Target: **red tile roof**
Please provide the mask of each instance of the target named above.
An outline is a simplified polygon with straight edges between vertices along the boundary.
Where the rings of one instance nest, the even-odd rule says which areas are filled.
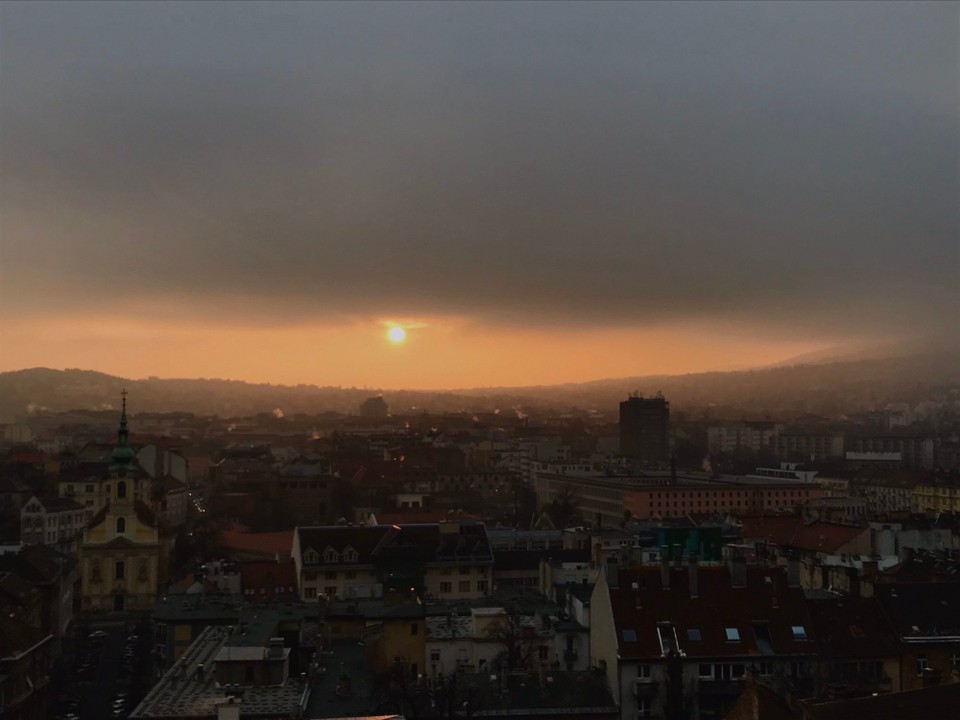
[[[767,515],[743,516],[742,536],[745,540],[754,539],[764,539],[770,544],[782,547],[790,547],[815,552],[834,553],[863,533],[868,531],[864,528],[820,521],[806,522],[801,516],[795,515],[779,516]]]
[[[651,659],[664,657],[665,652],[660,639],[661,623],[670,623],[675,630],[679,649],[689,657],[746,657],[768,655],[805,655],[816,653],[812,624],[806,605],[802,588],[789,586],[784,568],[745,567],[745,587],[733,587],[729,568],[722,566],[701,566],[697,568],[697,597],[691,599],[688,566],[670,568],[670,587],[662,588],[661,567],[642,567],[619,571],[619,588],[610,588],[610,598],[614,617],[620,656],[626,659]],[[754,623],[765,623],[769,634],[769,652],[756,634]],[[736,629],[740,641],[728,641],[726,628]],[[793,627],[803,628],[805,639],[795,637]],[[689,630],[699,631],[699,641],[688,635]]]
[[[248,532],[234,528],[220,532],[218,536],[218,545],[239,555],[255,557],[270,558],[277,556],[284,558],[289,558],[293,540],[293,531],[263,532]]]
[[[251,601],[266,601],[270,600],[289,601],[294,601],[298,598],[295,565],[291,562],[248,561],[241,563],[241,586],[243,594]]]

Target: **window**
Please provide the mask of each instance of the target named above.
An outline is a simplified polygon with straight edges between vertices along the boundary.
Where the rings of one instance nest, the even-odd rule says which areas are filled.
[[[121,480],[117,484],[117,498],[126,498],[126,482]]]
[[[91,484],[89,484],[85,486],[85,492],[90,493],[94,491],[94,486]]]
[[[458,570],[459,574],[462,575],[469,575],[471,572],[471,567],[467,566],[460,566]]]
[[[477,580],[477,592],[487,592],[487,580]]]
[[[651,677],[651,664],[639,664],[637,667],[637,676],[638,680],[650,681]]]
[[[951,656],[951,664],[954,672],[960,672],[960,654],[955,652]]]
[[[760,676],[769,676],[773,674],[773,663],[768,661],[763,661],[759,663],[758,672]]]
[[[440,650],[430,650],[430,658],[432,663],[439,663],[440,659]]]
[[[326,586],[324,589],[324,594],[330,597],[336,595],[336,590],[337,590],[336,586]]]
[[[124,579],[125,571],[124,561],[119,561],[115,563],[115,579],[120,580]]]
[[[726,640],[729,642],[740,642],[740,634],[738,628],[729,627],[725,629]]]
[[[713,669],[713,665],[709,663],[701,663],[699,665],[698,674],[700,678],[705,679],[712,679],[714,675]]]
[[[317,589],[314,587],[309,587],[304,589],[304,595],[305,599],[313,599],[317,597]]]
[[[337,572],[333,571],[326,571],[324,574],[325,579],[330,580],[335,580],[337,577]]]
[[[694,642],[700,642],[702,639],[700,630],[696,628],[689,628],[687,631],[687,636],[689,641]]]
[[[91,577],[92,581],[97,582],[101,581],[101,575],[100,566],[98,562],[94,562],[91,566]]]
[[[440,593],[448,593],[452,591],[452,582],[440,582]]]
[[[418,635],[419,631],[419,628],[418,623],[415,622],[410,624],[410,636],[414,636]]]
[[[637,642],[637,634],[635,630],[631,629],[622,629],[622,637],[624,642],[634,643]]]
[[[470,592],[470,580],[459,581],[459,592]]]
[[[917,656],[916,661],[916,675],[919,677],[923,675],[923,671],[927,668],[927,660],[925,656]]]
[[[138,566],[138,580],[142,582],[148,580],[148,566],[146,560],[141,560]]]
[[[637,698],[637,718],[652,718],[652,705],[651,698],[645,697]]]
[[[116,531],[119,535],[125,533],[125,517],[118,517],[116,520]]]
[[[347,571],[345,574],[345,578],[348,579],[355,579],[356,577],[356,571]]]
[[[794,641],[803,641],[807,640],[807,634],[804,626],[792,626],[792,632]]]

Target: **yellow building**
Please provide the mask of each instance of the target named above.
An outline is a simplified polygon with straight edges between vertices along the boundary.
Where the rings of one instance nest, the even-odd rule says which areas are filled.
[[[917,484],[913,489],[913,507],[917,512],[928,513],[952,513],[960,512],[960,484],[943,482],[937,483],[926,482]]]
[[[109,477],[102,484],[105,503],[88,523],[79,552],[82,610],[103,612],[151,609],[156,601],[156,593],[161,574],[162,545],[155,515],[139,496],[139,474],[134,452],[128,443],[125,396],[116,446],[112,452]]]

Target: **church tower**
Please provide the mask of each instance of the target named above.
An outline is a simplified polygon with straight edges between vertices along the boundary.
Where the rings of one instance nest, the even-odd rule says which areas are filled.
[[[148,506],[150,479],[136,461],[136,454],[129,444],[126,408],[126,393],[124,389],[117,444],[112,452],[109,474],[103,485],[105,503],[88,523],[80,550],[82,610],[105,612],[150,609],[155,604],[161,557],[161,542],[156,517]]]

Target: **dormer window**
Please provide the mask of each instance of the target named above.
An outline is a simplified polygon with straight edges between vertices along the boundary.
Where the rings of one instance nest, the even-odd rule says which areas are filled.
[[[316,552],[312,548],[308,548],[304,554],[304,562],[308,564],[316,564],[318,561],[318,556]]]
[[[338,552],[332,547],[328,546],[324,552],[324,563],[336,563],[340,561],[340,556]]]
[[[356,550],[349,546],[347,546],[343,552],[343,562],[356,562],[359,556]]]

